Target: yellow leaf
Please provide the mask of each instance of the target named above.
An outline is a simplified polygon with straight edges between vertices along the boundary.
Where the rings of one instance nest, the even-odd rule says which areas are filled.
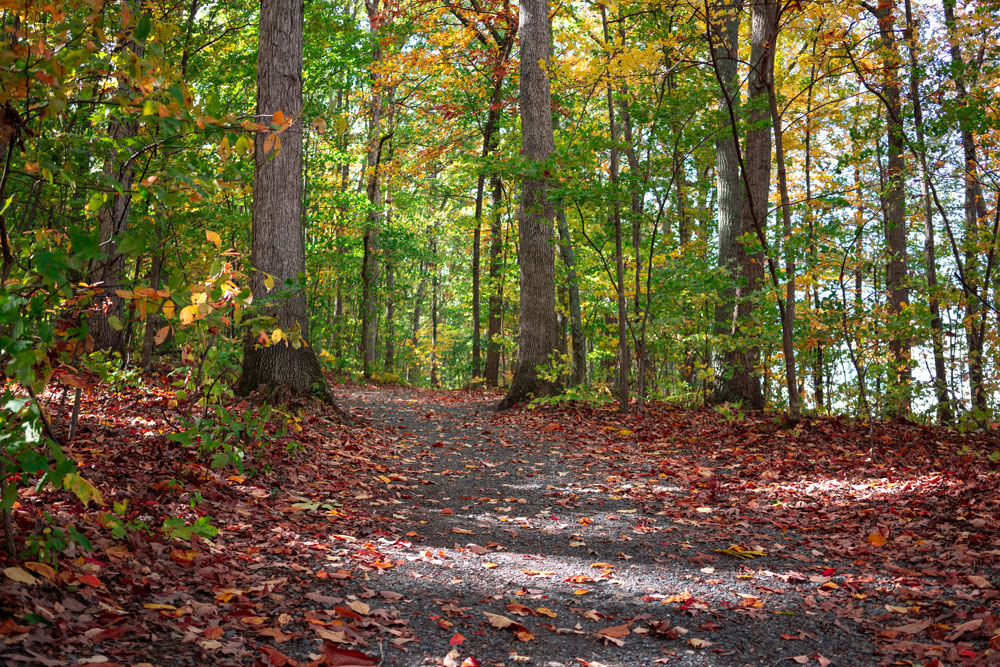
[[[207,240],[212,243],[216,246],[217,250],[221,250],[222,241],[220,236],[215,232],[210,230],[206,230],[205,232]]]
[[[550,609],[546,607],[540,607],[535,610],[537,614],[546,616],[552,618],[556,618],[557,614]]]
[[[174,317],[175,311],[175,304],[171,300],[167,300],[163,305],[162,309],[164,317],[169,318]]]
[[[4,569],[4,575],[11,580],[29,585],[34,585],[37,583],[37,579],[27,571],[19,567],[9,567]]]
[[[174,610],[178,609],[173,605],[156,603],[147,603],[142,606],[146,609],[155,610]]]
[[[56,574],[55,570],[50,566],[46,564],[37,562],[26,562],[24,565],[25,569],[30,570],[50,580],[53,580]]]
[[[272,333],[270,339],[272,344],[276,344],[281,341],[284,335],[280,328],[276,328]]]
[[[191,324],[198,316],[198,307],[195,305],[187,305],[180,312],[180,319],[182,324],[185,325]]]
[[[385,483],[386,484],[390,484],[392,480],[388,477],[382,474],[378,475],[379,479]]]
[[[266,289],[269,291],[273,290],[275,284],[274,277],[268,274],[267,273],[264,281]]]
[[[866,539],[874,546],[880,547],[885,545],[887,542],[886,538],[879,533],[871,533]]]

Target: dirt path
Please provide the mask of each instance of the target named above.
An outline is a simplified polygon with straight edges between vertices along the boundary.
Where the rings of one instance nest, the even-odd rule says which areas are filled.
[[[871,645],[861,638],[849,614],[805,612],[800,594],[786,585],[790,563],[774,557],[743,561],[713,554],[733,543],[752,544],[756,528],[735,520],[723,540],[693,522],[658,516],[657,506],[628,493],[637,463],[608,448],[567,441],[562,426],[539,413],[500,415],[492,413],[493,397],[386,388],[352,394],[347,403],[354,413],[369,418],[374,429],[398,438],[401,474],[383,511],[393,522],[391,533],[401,539],[383,538],[373,542],[379,560],[392,566],[373,570],[368,587],[403,594],[393,605],[414,631],[417,641],[384,646],[384,664],[402,666],[458,664],[470,656],[487,665],[705,665],[813,664],[862,665],[876,663]],[[332,586],[330,592],[349,593],[354,581]]]

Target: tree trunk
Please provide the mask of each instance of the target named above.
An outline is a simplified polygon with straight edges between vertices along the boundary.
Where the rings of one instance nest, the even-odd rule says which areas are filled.
[[[242,396],[259,389],[277,397],[289,394],[306,394],[317,389],[332,405],[332,400],[313,349],[308,344],[308,323],[305,293],[300,281],[304,278],[305,259],[301,207],[302,171],[302,59],[303,7],[302,3],[277,0],[261,0],[257,84],[257,118],[266,124],[280,110],[290,125],[282,135],[264,134],[255,141],[251,257],[253,269],[249,283],[255,300],[265,314],[275,318],[277,326],[292,339],[261,347],[251,333],[245,341],[242,375],[237,389]],[[267,141],[268,136],[279,137],[282,143]],[[273,289],[267,289],[273,279]]]
[[[98,260],[92,268],[90,282],[99,286],[94,310],[89,320],[89,332],[93,339],[95,349],[122,351],[123,341],[121,322],[124,310],[124,300],[114,292],[120,288],[125,266],[125,257],[118,252],[118,241],[127,230],[129,223],[134,166],[131,147],[127,143],[138,134],[138,121],[128,114],[119,116],[112,112],[107,133],[115,145],[104,161],[104,174],[117,184],[116,191],[109,194],[109,200],[98,212],[100,252],[107,257]],[[145,45],[128,38],[125,42],[124,57],[130,60],[143,58]],[[132,96],[132,85],[125,77],[118,78],[118,93],[124,97]],[[133,15],[137,15],[138,3],[134,0],[122,0],[123,11],[126,7]],[[119,321],[116,329],[109,320],[113,316]]]
[[[878,22],[882,53],[882,76],[881,93],[886,113],[887,163],[884,189],[884,238],[886,249],[885,283],[889,321],[889,345],[891,357],[888,379],[895,385],[898,392],[889,409],[891,416],[903,417],[910,410],[910,343],[906,332],[910,330],[910,324],[901,320],[906,316],[908,298],[905,199],[905,181],[903,152],[905,144],[899,77],[899,55],[895,32],[895,6],[893,2],[887,2],[876,7],[874,15]]]
[[[490,231],[489,286],[487,338],[487,349],[485,369],[486,384],[490,387],[497,387],[499,382],[500,355],[501,349],[495,338],[501,334],[502,301],[501,276],[502,246],[503,248],[501,211],[502,203],[502,182],[500,174],[494,173],[491,177],[492,201],[492,214]]]
[[[971,401],[973,410],[982,411],[987,410],[987,397],[983,364],[984,339],[982,321],[987,316],[975,288],[979,280],[977,255],[981,232],[981,223],[986,214],[978,172],[979,163],[975,138],[966,121],[961,121],[961,139],[963,151],[963,175],[965,227],[964,234],[965,265],[963,290],[966,300],[965,319]],[[952,76],[956,90],[956,103],[961,110],[967,109],[969,93],[967,75],[967,70],[972,63],[967,63],[963,57],[954,8],[956,0],[942,0],[950,52]],[[980,285],[981,292],[985,295],[988,285]]]
[[[732,347],[738,326],[737,288],[742,276],[742,266],[746,263],[740,238],[742,234],[742,189],[738,157],[738,147],[733,133],[722,131],[716,141],[716,163],[718,202],[718,264],[729,276],[728,284],[720,290],[715,315],[715,333],[717,338],[730,338],[728,347]],[[742,4],[739,0],[724,1],[722,8],[722,25],[712,30],[715,39],[709,44],[720,81],[719,110],[721,114],[733,113],[733,118],[726,117],[724,122],[735,121],[739,107],[739,86],[737,78],[738,52],[738,41]],[[742,402],[745,392],[740,391],[739,380],[749,375],[746,369],[731,369],[732,362],[740,361],[736,354],[725,349],[718,349],[713,352],[713,366],[715,374],[713,400],[718,403],[729,402]],[[730,376],[730,371],[736,371],[738,375]]]
[[[617,303],[618,375],[617,380],[618,412],[627,412],[629,408],[629,375],[630,365],[628,338],[628,318],[625,285],[623,247],[623,235],[619,196],[620,181],[619,166],[620,161],[618,129],[616,122],[612,80],[609,76],[606,86],[606,95],[610,142],[609,182],[611,193],[611,217],[615,238],[615,284]],[[601,5],[601,12],[605,44],[608,49],[609,61],[612,55],[606,10],[606,5]],[[638,306],[638,292],[636,292],[636,306]],[[638,289],[638,272],[636,285]]]
[[[730,324],[728,335],[738,341],[739,347],[729,355],[733,375],[722,379],[725,387],[720,398],[735,401],[755,409],[762,409],[764,402],[760,379],[754,371],[760,357],[759,349],[745,340],[739,341],[741,330],[751,326],[755,305],[752,300],[759,288],[763,273],[764,258],[761,250],[748,255],[741,239],[756,232],[762,233],[766,223],[771,164],[771,131],[769,127],[766,95],[773,59],[773,41],[772,30],[774,6],[770,1],[753,5],[752,15],[750,69],[748,78],[747,129],[743,179],[745,194],[741,202],[741,216],[736,236],[735,269],[738,284],[733,318]]]
[[[378,304],[377,286],[379,278],[381,195],[379,169],[383,139],[381,132],[383,109],[383,99],[376,67],[382,60],[383,52],[378,29],[378,0],[366,1],[371,31],[375,45],[370,68],[371,96],[368,111],[368,132],[366,156],[366,195],[368,202],[368,209],[363,236],[361,326],[361,348],[363,378],[370,379],[375,365],[376,351]]]
[[[771,58],[770,74],[768,78],[768,99],[775,144],[775,159],[777,163],[778,183],[783,225],[786,281],[786,290],[782,326],[782,344],[785,366],[785,375],[789,404],[789,416],[792,421],[798,421],[801,416],[801,406],[796,373],[794,340],[793,336],[795,316],[796,294],[796,266],[794,256],[794,250],[791,246],[792,234],[791,205],[788,190],[781,115],[778,108],[773,71],[773,54],[776,47],[778,29],[776,12],[774,11],[771,38]]]
[[[923,206],[924,248],[929,305],[932,349],[934,359],[935,375],[933,381],[937,402],[937,414],[939,422],[946,424],[952,421],[953,415],[948,392],[943,339],[943,327],[938,294],[935,236],[930,188],[930,173],[927,165],[925,137],[923,126],[922,103],[918,78],[916,47],[916,29],[912,13],[911,0],[905,0],[906,30],[904,36],[907,43],[910,69],[909,74],[909,88],[917,140],[917,154],[921,178],[921,198]]]
[[[519,16],[519,31],[521,39],[520,70],[520,101],[523,155],[528,162],[522,182],[519,231],[520,298],[518,358],[511,386],[497,409],[507,409],[532,397],[552,394],[558,387],[538,375],[536,368],[548,362],[549,357],[556,349],[555,288],[553,234],[553,206],[547,195],[547,186],[551,175],[544,164],[554,150],[550,85],[548,74],[550,32],[547,0],[521,0]]]
[[[586,375],[586,342],[583,332],[579,281],[577,273],[575,256],[567,220],[564,210],[560,205],[556,211],[560,256],[566,268],[569,304],[570,332],[572,352],[572,371],[570,381],[570,386],[578,386],[584,384]]]

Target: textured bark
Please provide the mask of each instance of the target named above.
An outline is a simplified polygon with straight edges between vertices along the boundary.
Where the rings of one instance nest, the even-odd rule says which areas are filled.
[[[925,138],[923,128],[923,113],[919,82],[915,41],[916,36],[910,0],[905,0],[906,36],[909,59],[909,86],[911,102],[913,106],[914,124],[917,140],[917,150],[921,179],[921,194],[924,229],[924,254],[929,306],[932,349],[934,359],[935,375],[933,380],[937,402],[937,415],[940,423],[951,423],[953,416],[947,385],[943,336],[943,327],[938,294],[935,235],[930,188],[930,173],[927,165]]]
[[[980,241],[981,225],[987,215],[978,172],[979,163],[975,138],[971,129],[963,122],[960,129],[963,157],[964,219],[965,223],[964,238],[965,262],[963,290],[966,302],[966,340],[968,351],[969,382],[973,409],[983,411],[987,409],[987,397],[983,364],[986,314],[975,288],[980,281],[977,253]],[[969,91],[967,78],[970,65],[963,57],[954,8],[956,0],[942,0],[949,44],[952,74],[956,90],[956,101],[961,108],[968,104]],[[980,287],[983,295],[989,286]]]
[[[737,304],[737,287],[743,278],[743,267],[746,262],[745,254],[740,239],[742,235],[742,185],[739,171],[738,148],[735,138],[730,131],[720,131],[716,144],[716,164],[718,203],[718,265],[729,274],[729,284],[720,290],[715,315],[715,334],[719,337],[736,337],[739,320]],[[714,18],[713,41],[710,45],[718,76],[725,87],[720,86],[719,109],[727,122],[736,122],[739,108],[739,87],[737,79],[738,41],[742,2],[723,2]],[[713,366],[715,373],[713,400],[717,402],[743,402],[746,391],[741,391],[740,381],[750,377],[740,356],[723,350],[713,350]],[[735,361],[741,368],[730,369]],[[736,375],[728,377],[734,369]]]
[[[382,61],[383,51],[378,33],[378,0],[366,3],[375,45],[370,68],[371,98],[368,108],[368,132],[366,156],[365,189],[368,202],[368,210],[363,235],[361,323],[361,351],[363,375],[366,379],[371,377],[375,365],[377,332],[378,302],[377,286],[379,279],[380,238],[379,233],[382,201],[379,170],[383,140],[381,136],[383,109],[383,95],[375,68]]]
[[[96,307],[89,320],[89,331],[96,349],[121,351],[123,344],[123,332],[112,327],[108,318],[113,315],[121,321],[124,310],[124,301],[114,291],[120,289],[125,266],[125,257],[118,252],[118,240],[128,230],[134,167],[129,141],[138,134],[138,121],[131,116],[111,113],[107,133],[113,144],[112,150],[105,157],[103,169],[105,175],[117,183],[116,191],[109,194],[110,202],[101,207],[98,214],[100,251],[107,256],[92,265],[90,281],[98,286]],[[143,58],[145,46],[128,38],[125,42],[124,56],[129,60]],[[118,78],[118,93],[125,97],[132,96],[131,83],[124,78]],[[139,4],[131,0],[121,3],[135,15]]]
[[[542,164],[554,150],[550,84],[547,71],[549,59],[550,33],[547,0],[523,0],[520,5],[519,30],[521,41],[520,68],[520,110],[522,134],[522,152],[528,162],[527,171],[522,181],[519,229],[520,304],[517,364],[510,388],[498,407],[503,410],[529,398],[553,393],[557,388],[539,376],[535,368],[548,362],[549,355],[556,350],[555,284],[553,234],[553,206],[547,195],[547,175]]]
[[[888,381],[896,385],[900,393],[898,400],[888,407],[892,416],[903,416],[909,412],[910,372],[910,342],[905,332],[911,329],[909,324],[901,321],[908,304],[905,198],[905,181],[903,152],[905,144],[899,77],[899,53],[896,35],[894,2],[879,5],[874,14],[878,21],[882,53],[882,76],[881,93],[885,107],[887,135],[887,163],[884,193],[884,237],[886,249],[885,285],[887,294],[887,308],[890,320],[889,346],[891,357]]]
[[[501,275],[502,231],[502,221],[501,212],[503,192],[501,175],[495,173],[491,178],[492,200],[492,215],[490,228],[489,287],[488,308],[487,347],[485,369],[486,386],[497,387],[499,382],[500,354],[500,347],[495,341],[495,337],[501,334],[502,303]]]
[[[250,283],[255,302],[262,305],[262,313],[276,318],[277,326],[286,332],[298,331],[303,344],[295,346],[284,341],[264,348],[250,334],[245,341],[242,374],[238,388],[240,395],[262,390],[277,399],[292,394],[306,394],[316,391],[333,404],[314,351],[308,344],[308,323],[305,293],[299,281],[304,278],[304,243],[301,210],[302,162],[302,51],[303,5],[298,1],[263,0],[261,4],[257,81],[257,114],[261,122],[267,123],[279,109],[292,124],[281,136],[281,149],[265,153],[265,134],[255,140],[251,259],[253,270]],[[268,276],[273,276],[274,288],[269,291],[266,282]]]
[[[386,303],[385,307],[384,368],[387,372],[393,371],[395,359],[395,311],[394,307],[395,277],[394,267],[391,255],[387,253],[385,257],[385,286],[386,292],[385,297]],[[387,201],[387,223],[391,215],[391,210]]]

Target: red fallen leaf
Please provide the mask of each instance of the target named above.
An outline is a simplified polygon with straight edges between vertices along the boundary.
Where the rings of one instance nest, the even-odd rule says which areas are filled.
[[[76,580],[89,586],[97,588],[102,586],[102,582],[95,576],[88,574],[76,574]]]
[[[123,625],[106,629],[97,634],[92,637],[92,641],[98,642],[110,639],[117,639],[130,631],[130,627]]]
[[[832,568],[828,568],[823,571],[822,576],[827,577],[829,577],[834,576],[835,572],[836,571]]]
[[[343,606],[337,605],[333,608],[338,614],[344,617],[349,618],[353,620],[359,620],[363,617],[353,610]]]
[[[19,625],[15,622],[13,618],[6,618],[0,625],[0,635],[21,634],[30,632],[31,628]]]
[[[357,650],[340,648],[328,643],[324,643],[323,652],[326,665],[334,667],[374,667],[378,661]]]
[[[974,631],[980,628],[983,624],[983,618],[975,619],[963,623],[955,627],[953,633],[948,637],[949,641],[954,641],[965,633]]]
[[[506,606],[506,609],[512,613],[522,616],[535,615],[535,612],[530,608],[524,605],[517,603],[511,603]]]
[[[214,639],[222,636],[224,632],[222,628],[217,626],[210,626],[206,627],[202,634],[205,638],[210,639]]]
[[[473,657],[468,657],[461,663],[460,667],[481,667],[481,662]]]
[[[266,646],[262,646],[258,648],[264,656],[266,663],[275,667],[283,667],[290,663],[290,658],[276,649]]]
[[[455,633],[449,641],[449,645],[454,646],[460,645],[465,641],[465,637],[459,633]]]
[[[594,581],[591,577],[584,575],[575,575],[562,580],[565,582],[581,584],[584,583],[593,583]]]

